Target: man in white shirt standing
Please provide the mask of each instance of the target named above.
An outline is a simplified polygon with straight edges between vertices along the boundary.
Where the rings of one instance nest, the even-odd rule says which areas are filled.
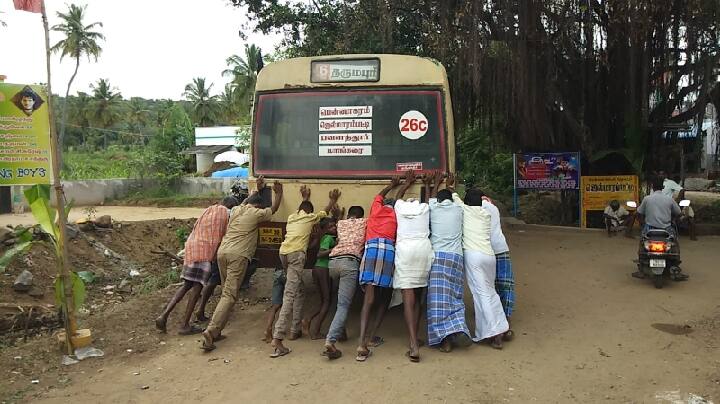
[[[417,335],[420,317],[420,310],[422,291],[427,287],[429,274],[434,256],[430,239],[430,212],[428,204],[411,198],[403,200],[404,194],[416,180],[414,171],[406,171],[406,180],[398,192],[396,202],[394,206],[397,222],[397,238],[395,248],[395,270],[393,278],[393,289],[401,290],[404,314],[409,336],[409,350],[406,354],[412,362],[420,362],[419,345]]]
[[[453,200],[463,207],[463,239],[464,261],[468,285],[473,297],[475,310],[475,334],[474,341],[490,340],[491,346],[496,349],[503,349],[503,336],[510,328],[499,296],[495,288],[496,268],[496,259],[491,243],[491,215],[482,205],[482,192],[475,189],[469,189],[466,194],[464,202],[457,194],[453,193]]]
[[[495,288],[500,298],[508,323],[508,327],[510,324],[510,318],[514,310],[515,296],[515,292],[514,288],[515,284],[509,248],[505,237],[502,231],[499,209],[494,205],[489,197],[485,196],[483,192],[479,190],[477,191],[482,194],[482,207],[490,213],[491,217],[491,235],[490,239],[492,248],[495,254],[496,264],[496,269]],[[514,336],[513,330],[509,329],[503,335],[503,341],[510,341]]]

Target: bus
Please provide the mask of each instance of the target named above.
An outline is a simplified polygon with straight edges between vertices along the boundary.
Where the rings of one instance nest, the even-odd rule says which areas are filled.
[[[419,173],[455,171],[455,141],[451,99],[445,67],[433,59],[412,56],[381,54],[355,54],[296,58],[275,62],[264,67],[258,75],[254,95],[249,186],[253,190],[257,176],[263,175],[270,186],[277,179],[284,187],[283,200],[272,221],[260,225],[257,255],[261,267],[276,267],[278,260],[278,250],[284,236],[284,228],[287,216],[296,211],[301,201],[300,188],[304,184],[311,188],[311,199],[317,211],[326,207],[329,191],[337,187],[342,193],[339,203],[340,207],[363,206],[367,217],[372,199],[388,182],[390,178],[411,169]],[[407,193],[406,197],[420,198],[425,192],[419,180]],[[269,204],[271,192],[267,188],[263,196]],[[307,263],[311,265],[313,252],[309,250]]]

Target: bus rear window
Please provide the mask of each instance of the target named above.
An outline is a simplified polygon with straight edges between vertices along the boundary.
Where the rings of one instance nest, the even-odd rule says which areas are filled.
[[[445,135],[442,98],[440,90],[356,90],[352,91],[335,91],[259,94],[256,107],[253,166],[255,174],[315,177],[368,175],[389,176],[408,169],[421,170],[446,169]]]

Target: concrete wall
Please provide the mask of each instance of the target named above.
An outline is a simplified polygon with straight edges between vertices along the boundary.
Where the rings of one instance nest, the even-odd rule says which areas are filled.
[[[196,156],[196,167],[197,165],[196,173],[203,173],[210,169],[214,161],[216,154],[210,153],[197,153]]]
[[[158,185],[155,180],[124,179],[109,179],[103,180],[63,181],[64,191],[68,201],[74,200],[74,206],[85,206],[102,205],[113,200],[126,197],[134,192],[151,189]],[[181,194],[195,196],[229,194],[231,186],[236,179],[230,178],[183,178],[177,186],[177,191]],[[11,188],[13,195],[22,195],[23,187],[15,186]],[[27,209],[27,204],[24,197],[20,198]],[[53,194],[53,204],[55,199]]]

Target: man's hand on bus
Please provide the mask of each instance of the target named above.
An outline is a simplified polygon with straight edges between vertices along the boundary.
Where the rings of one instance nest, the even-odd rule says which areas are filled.
[[[406,192],[412,185],[416,180],[415,172],[412,170],[408,170],[405,174],[405,181],[398,191],[396,198],[397,199],[403,199],[404,196]]]
[[[456,184],[456,178],[454,173],[448,171],[446,183],[446,188],[452,192],[454,192],[455,182]]]
[[[262,191],[265,187],[266,186],[265,179],[263,175],[261,175],[257,178],[256,183],[256,187],[258,192]]]
[[[273,214],[276,213],[279,208],[281,200],[282,200],[283,190],[282,184],[277,181],[275,181],[272,187],[275,194],[275,195],[271,209]]]
[[[324,209],[327,214],[331,213],[334,207],[336,207],[338,199],[340,198],[341,194],[341,193],[338,189],[334,189],[329,192],[329,200],[328,204],[325,209]]]
[[[389,184],[379,192],[379,195],[385,198],[389,191],[396,187],[397,186],[401,183],[401,177],[399,176],[392,176],[391,180],[390,184]]]
[[[331,215],[335,220],[339,220],[343,218],[344,218],[345,212],[345,208],[340,208],[336,203],[331,209]]]
[[[300,192],[304,202],[309,200],[311,195],[311,191],[310,188],[305,185],[302,185],[300,189]]]
[[[406,186],[408,183],[410,184],[414,183],[416,180],[416,176],[414,170],[409,170],[405,172],[405,176]]]
[[[434,187],[435,194],[436,196],[444,179],[443,173],[439,170],[435,170],[433,173],[433,177],[435,186]]]

